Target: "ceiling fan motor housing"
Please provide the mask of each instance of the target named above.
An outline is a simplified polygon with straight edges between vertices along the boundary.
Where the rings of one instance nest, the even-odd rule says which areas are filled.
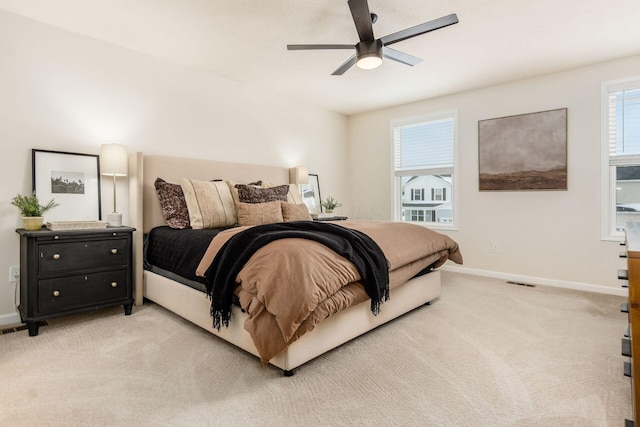
[[[369,41],[362,41],[356,44],[357,67],[364,69],[372,69],[382,64],[382,43],[380,39]]]

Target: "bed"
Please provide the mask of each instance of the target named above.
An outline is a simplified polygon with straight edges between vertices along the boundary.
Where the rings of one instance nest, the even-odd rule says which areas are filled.
[[[427,304],[440,296],[440,272],[436,269],[408,280],[401,285],[393,287],[390,292],[390,299],[382,304],[380,312],[374,317],[370,301],[362,302],[331,315],[316,325],[313,329],[286,346],[284,350],[266,360],[262,357],[251,335],[244,327],[248,314],[236,304],[231,306],[231,319],[227,327],[214,328],[211,313],[211,301],[198,289],[185,285],[183,281],[149,268],[145,269],[144,248],[144,237],[157,227],[166,225],[154,184],[158,176],[169,182],[179,182],[186,177],[196,180],[208,180],[223,179],[243,183],[249,183],[258,179],[271,183],[284,184],[289,183],[289,169],[280,167],[242,164],[197,159],[181,158],[133,153],[130,158],[129,166],[130,180],[130,225],[137,229],[134,235],[134,245],[135,305],[142,305],[144,298],[152,301],[221,338],[283,370],[286,375],[292,375],[295,369],[306,362],[370,330],[422,305]],[[451,258],[458,262],[462,261],[455,244]]]

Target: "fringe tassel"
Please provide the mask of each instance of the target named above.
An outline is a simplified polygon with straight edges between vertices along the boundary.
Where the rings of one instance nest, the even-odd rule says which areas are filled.
[[[381,311],[381,305],[382,303],[387,301],[390,299],[389,294],[389,290],[387,286],[384,291],[382,298],[378,300],[371,299],[371,311],[374,316],[377,316]]]
[[[213,319],[213,328],[219,331],[223,325],[225,328],[228,328],[231,317],[231,312],[220,309],[214,309],[212,306],[211,311],[211,315]]]

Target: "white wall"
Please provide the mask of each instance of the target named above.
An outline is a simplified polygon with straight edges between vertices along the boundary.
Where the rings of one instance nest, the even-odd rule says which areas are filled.
[[[595,285],[617,290],[616,269],[621,267],[618,243],[600,241],[600,81],[640,74],[640,56],[561,73],[357,115],[349,118],[194,70],[175,65],[0,11],[0,138],[3,154],[0,158],[0,251],[0,325],[19,321],[14,308],[15,285],[8,280],[9,266],[19,264],[18,237],[14,230],[22,225],[17,210],[8,203],[15,194],[31,190],[31,148],[98,154],[101,143],[116,142],[127,145],[130,151],[286,166],[307,164],[311,173],[319,173],[322,195],[332,195],[344,204],[337,213],[357,218],[391,219],[391,166],[390,121],[451,108],[458,109],[460,163],[459,168],[460,214],[458,231],[446,232],[461,244],[466,267],[478,272],[524,276],[562,285]],[[569,190],[556,192],[519,192],[497,193],[478,191],[477,120],[568,107]],[[108,182],[103,185],[103,216],[110,210],[112,190]],[[500,243],[501,253],[491,253],[492,242]],[[119,192],[125,202],[125,182]]]
[[[22,225],[18,212],[9,202],[15,194],[31,192],[31,148],[93,154],[99,154],[101,143],[116,142],[127,145],[130,151],[283,166],[307,165],[310,172],[319,174],[322,193],[345,202],[347,120],[344,116],[313,107],[201,72],[179,66],[55,28],[0,10],[0,139],[2,146],[0,161],[0,257],[0,325],[19,321],[14,305],[15,284],[9,282],[9,266],[19,264],[19,239],[14,230]],[[103,217],[112,209],[112,187],[107,179],[103,184]],[[127,213],[126,180],[119,183],[118,210]]]
[[[349,120],[349,158],[351,216],[375,219],[391,219],[391,121],[453,108],[458,110],[459,164],[458,172],[459,210],[459,230],[445,232],[461,244],[466,267],[476,272],[516,278],[532,279],[537,282],[570,287],[586,285],[604,286],[611,292],[620,292],[615,272],[624,265],[617,257],[621,249],[618,243],[600,241],[601,164],[600,93],[602,81],[640,74],[640,56],[555,74],[481,89],[352,116]],[[478,192],[478,120],[568,107],[568,191]],[[493,242],[499,243],[500,253],[491,253]]]

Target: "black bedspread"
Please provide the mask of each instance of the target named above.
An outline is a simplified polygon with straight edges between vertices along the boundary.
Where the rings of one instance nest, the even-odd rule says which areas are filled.
[[[173,229],[167,226],[154,227],[147,236],[145,244],[145,263],[147,267],[152,266],[168,271],[184,278],[204,284],[205,282],[203,277],[196,276],[195,272],[211,241],[223,229]]]

